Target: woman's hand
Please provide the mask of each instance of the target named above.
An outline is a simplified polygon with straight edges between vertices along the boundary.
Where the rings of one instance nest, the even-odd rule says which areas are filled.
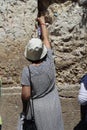
[[[42,38],[43,42],[47,48],[51,48],[51,46],[49,42],[49,39],[48,32],[45,21],[45,18],[42,14],[41,16],[37,18],[37,22],[38,21],[41,28]]]
[[[41,16],[37,18],[37,22],[38,21],[40,25],[45,25],[45,17],[43,16]]]

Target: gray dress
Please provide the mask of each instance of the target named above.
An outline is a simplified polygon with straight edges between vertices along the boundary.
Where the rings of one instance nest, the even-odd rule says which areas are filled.
[[[34,101],[33,99],[34,105],[35,119],[37,127],[37,130],[64,130],[62,116],[61,107],[58,92],[55,86],[55,70],[54,61],[52,56],[52,52],[51,49],[48,49],[48,51],[46,59],[39,65],[38,66],[30,65],[31,77],[32,84],[33,88],[33,95]],[[23,85],[25,85],[30,86],[30,82],[29,80],[30,76],[29,74],[28,67],[24,67],[22,74],[21,83]],[[30,118],[30,113],[29,111],[28,118]]]

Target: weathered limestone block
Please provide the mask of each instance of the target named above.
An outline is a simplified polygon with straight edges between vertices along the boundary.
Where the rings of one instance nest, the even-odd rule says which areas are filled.
[[[87,6],[87,0],[78,0],[79,4],[79,5],[83,6]]]
[[[87,45],[86,47],[87,42],[86,37],[87,39],[86,29],[86,13],[84,14],[83,10],[84,9],[78,6],[80,5],[76,4],[73,6],[72,4],[68,4],[68,2],[63,3],[60,7],[56,4],[54,4],[51,6],[49,8],[48,12],[50,12],[52,19],[54,19],[50,25],[50,23],[49,21],[50,26],[49,27],[49,31],[51,35],[50,37],[52,44],[55,56],[56,69],[57,75],[57,83],[68,83],[66,84],[70,83],[73,84],[78,82],[79,84],[79,80],[84,73],[86,73],[87,70],[85,66],[86,66],[87,63],[85,57],[86,59],[87,54],[86,51]],[[58,10],[56,10],[57,16],[55,17],[54,15],[55,5]]]
[[[19,42],[23,41],[23,39],[27,37],[29,38],[34,34],[35,24],[35,19],[37,16],[37,1],[35,0],[34,1],[30,0],[24,0],[26,1],[22,0],[21,1],[19,0],[9,0],[5,1],[0,1],[0,27],[2,30],[0,32],[0,44],[3,40],[4,42],[9,39],[10,41],[14,41],[15,40]],[[5,37],[3,36],[4,34],[5,36]]]
[[[37,8],[37,0],[9,0],[3,1],[5,0],[0,0],[0,76],[3,82],[4,86],[6,86],[7,84],[8,87],[15,83],[15,84],[20,83],[20,69],[22,69],[24,64],[26,63],[26,60],[24,60],[24,54],[23,56],[24,50],[24,48],[28,41],[31,37],[36,36],[35,22],[36,22],[35,20],[37,16],[38,11]],[[4,69],[3,67],[4,65]],[[9,83],[8,81],[9,79]]]
[[[51,34],[56,36],[60,36],[59,37],[61,36],[62,39],[61,40],[65,41],[63,42],[68,42],[69,39],[70,41],[73,36],[73,34],[75,31],[74,32],[75,28],[79,28],[78,25],[81,21],[81,16],[80,15],[82,14],[81,9],[80,7],[75,7],[74,10],[66,10],[66,12],[63,11],[61,14],[59,14],[55,21],[53,23],[50,29],[49,29]],[[66,36],[66,40],[65,38]]]

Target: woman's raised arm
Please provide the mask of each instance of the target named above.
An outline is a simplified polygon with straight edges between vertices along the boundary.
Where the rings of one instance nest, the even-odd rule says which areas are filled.
[[[45,17],[43,16],[41,16],[37,18],[38,21],[41,28],[42,38],[42,39],[44,43],[47,48],[51,48],[51,45],[49,41],[48,31],[46,25],[45,21]]]

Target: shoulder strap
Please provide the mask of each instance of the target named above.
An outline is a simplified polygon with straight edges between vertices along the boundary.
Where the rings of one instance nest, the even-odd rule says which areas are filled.
[[[28,67],[28,68],[30,79],[31,92],[31,101],[29,101],[30,108],[31,112],[31,117],[34,121],[34,107],[32,94],[32,85],[31,78],[31,74],[29,66]],[[29,110],[29,105],[28,108]]]
[[[31,99],[32,97],[32,87],[31,76],[31,72],[29,67],[28,65],[28,69],[30,78],[29,80],[30,80],[31,92]]]

